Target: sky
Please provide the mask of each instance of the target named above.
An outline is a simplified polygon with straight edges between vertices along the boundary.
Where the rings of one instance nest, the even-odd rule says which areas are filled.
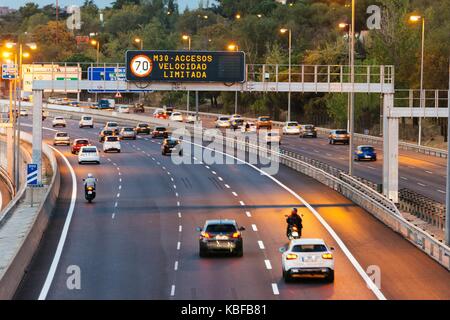
[[[56,0],[0,0],[0,6],[8,6],[16,9],[28,2],[33,2],[39,4],[41,7],[48,4],[56,3]],[[183,12],[187,5],[191,9],[195,9],[198,5],[199,0],[178,0],[179,8],[180,12]],[[85,0],[59,0],[59,6],[64,7],[70,5],[81,5]],[[94,1],[100,8],[111,5],[109,4],[115,0],[94,0]]]

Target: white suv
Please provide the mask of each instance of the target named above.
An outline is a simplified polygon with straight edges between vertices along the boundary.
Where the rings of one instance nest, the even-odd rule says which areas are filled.
[[[81,147],[79,152],[78,155],[78,163],[81,164],[87,162],[91,162],[95,163],[100,164],[100,156],[98,150],[96,146],[84,146],[82,147]]]
[[[53,120],[52,122],[52,126],[55,127],[59,126],[66,127],[66,122],[64,118],[60,116],[56,116]]]
[[[93,118],[92,116],[83,115],[80,120],[79,123],[79,128],[88,127],[92,128],[94,127]]]
[[[333,248],[328,248],[323,239],[296,239],[289,242],[287,249],[283,248],[282,261],[282,271],[285,282],[289,282],[292,278],[296,278],[304,276],[322,276],[329,282],[334,282],[334,261],[332,253]]]
[[[105,153],[111,151],[115,151],[119,153],[121,152],[121,147],[120,140],[118,136],[106,136],[103,145],[103,150]]]
[[[216,125],[215,123],[216,128],[230,128],[231,124],[230,121],[230,117],[224,116],[220,116],[216,121]]]

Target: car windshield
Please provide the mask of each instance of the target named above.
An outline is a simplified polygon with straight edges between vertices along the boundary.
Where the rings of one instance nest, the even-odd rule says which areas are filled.
[[[218,119],[221,121],[229,121],[229,118],[227,117],[222,117]]]
[[[347,134],[347,131],[345,130],[336,130],[335,133],[338,134],[342,134],[340,135],[344,134]]]
[[[232,233],[236,232],[236,227],[232,224],[212,224],[208,225],[205,231],[209,233]]]
[[[288,126],[298,126],[298,123],[294,122],[290,122],[289,124],[288,122]]]
[[[122,130],[127,131],[134,131],[134,128],[125,128]]]
[[[180,116],[181,114],[177,112],[172,113],[173,116]]]
[[[108,142],[114,142],[118,141],[118,137],[112,136],[110,137],[108,137],[106,138]]]
[[[373,152],[374,150],[374,148],[372,147],[361,147],[361,149],[360,147],[361,151],[368,152]]]
[[[64,118],[60,117],[55,117],[55,120],[64,120]]]
[[[77,139],[76,144],[83,144],[84,145],[89,143],[88,140],[78,140]]]
[[[114,132],[110,130],[106,130],[101,133],[104,135],[112,135],[113,133]]]
[[[305,130],[313,130],[315,127],[312,125],[306,125],[304,126]]]
[[[261,119],[260,117],[260,121],[270,121],[270,118],[266,117],[262,117]]]
[[[139,124],[138,127],[142,128],[146,128],[149,126],[146,124]]]
[[[116,127],[119,125],[116,123],[108,123],[107,126],[110,127]]]
[[[59,137],[68,137],[68,134],[66,133],[57,133],[56,136]]]
[[[155,130],[157,131],[161,131],[162,132],[166,131],[166,128],[162,127],[156,127]]]
[[[97,149],[95,148],[83,148],[82,151],[84,153],[96,153],[97,151]]]
[[[91,117],[83,117],[83,120],[90,120],[93,118]]]
[[[307,252],[324,252],[328,251],[325,245],[321,244],[306,244],[302,245],[294,245],[291,251],[294,252],[302,253]]]
[[[178,144],[178,140],[172,139],[170,139],[165,142],[169,145],[174,145]]]

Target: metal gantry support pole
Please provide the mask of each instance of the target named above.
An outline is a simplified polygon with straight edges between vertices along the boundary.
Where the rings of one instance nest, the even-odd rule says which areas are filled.
[[[21,109],[22,83],[22,60],[23,52],[22,43],[19,46],[19,54],[18,77],[18,93],[19,95],[18,108],[16,129],[15,156],[15,177],[14,177],[16,192],[18,191],[19,185],[20,183],[19,179],[20,175],[19,174],[21,169],[20,166],[20,146],[21,124],[21,115],[20,117]]]
[[[292,31],[289,27],[289,83],[288,102],[288,112],[287,121],[291,121],[291,68],[292,42]]]
[[[37,183],[38,185],[42,184],[42,102],[43,90],[33,90],[33,114],[32,121],[33,119],[32,136],[32,160],[34,164],[37,164],[38,171],[37,172]]]
[[[195,91],[196,107],[196,113],[195,117],[196,119],[196,123],[198,122],[199,118],[199,95],[198,91]]]
[[[236,89],[235,94],[235,109],[234,113],[237,114],[238,112],[238,92]]]
[[[355,18],[356,8],[355,1],[357,0],[352,0],[352,11],[351,34],[351,44],[350,67],[351,79],[352,87],[352,91],[350,94],[350,99],[349,122],[349,136],[350,134],[349,141],[349,175],[352,176],[353,174],[353,154],[354,120],[354,90],[355,72],[354,68],[355,58]]]
[[[448,114],[447,137],[448,151],[447,156],[447,169],[446,190],[446,200],[445,233],[445,241],[447,245],[450,245],[450,62],[449,64],[449,89],[447,98],[448,102]]]

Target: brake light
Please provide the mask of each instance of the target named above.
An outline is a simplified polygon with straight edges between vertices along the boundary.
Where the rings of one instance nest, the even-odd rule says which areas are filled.
[[[239,232],[234,232],[232,236],[232,238],[239,238],[240,234]]]
[[[322,257],[324,259],[333,259],[333,257],[331,253],[325,253],[327,254],[323,254]]]
[[[298,231],[298,229],[295,225],[292,229],[294,231]]]
[[[88,189],[87,187],[88,191],[92,191],[93,189],[93,187],[88,187]]]
[[[201,235],[203,238],[210,238],[211,237],[209,233],[205,232],[202,232]]]
[[[298,255],[296,254],[287,254],[286,259],[289,260],[294,260],[298,258]]]

